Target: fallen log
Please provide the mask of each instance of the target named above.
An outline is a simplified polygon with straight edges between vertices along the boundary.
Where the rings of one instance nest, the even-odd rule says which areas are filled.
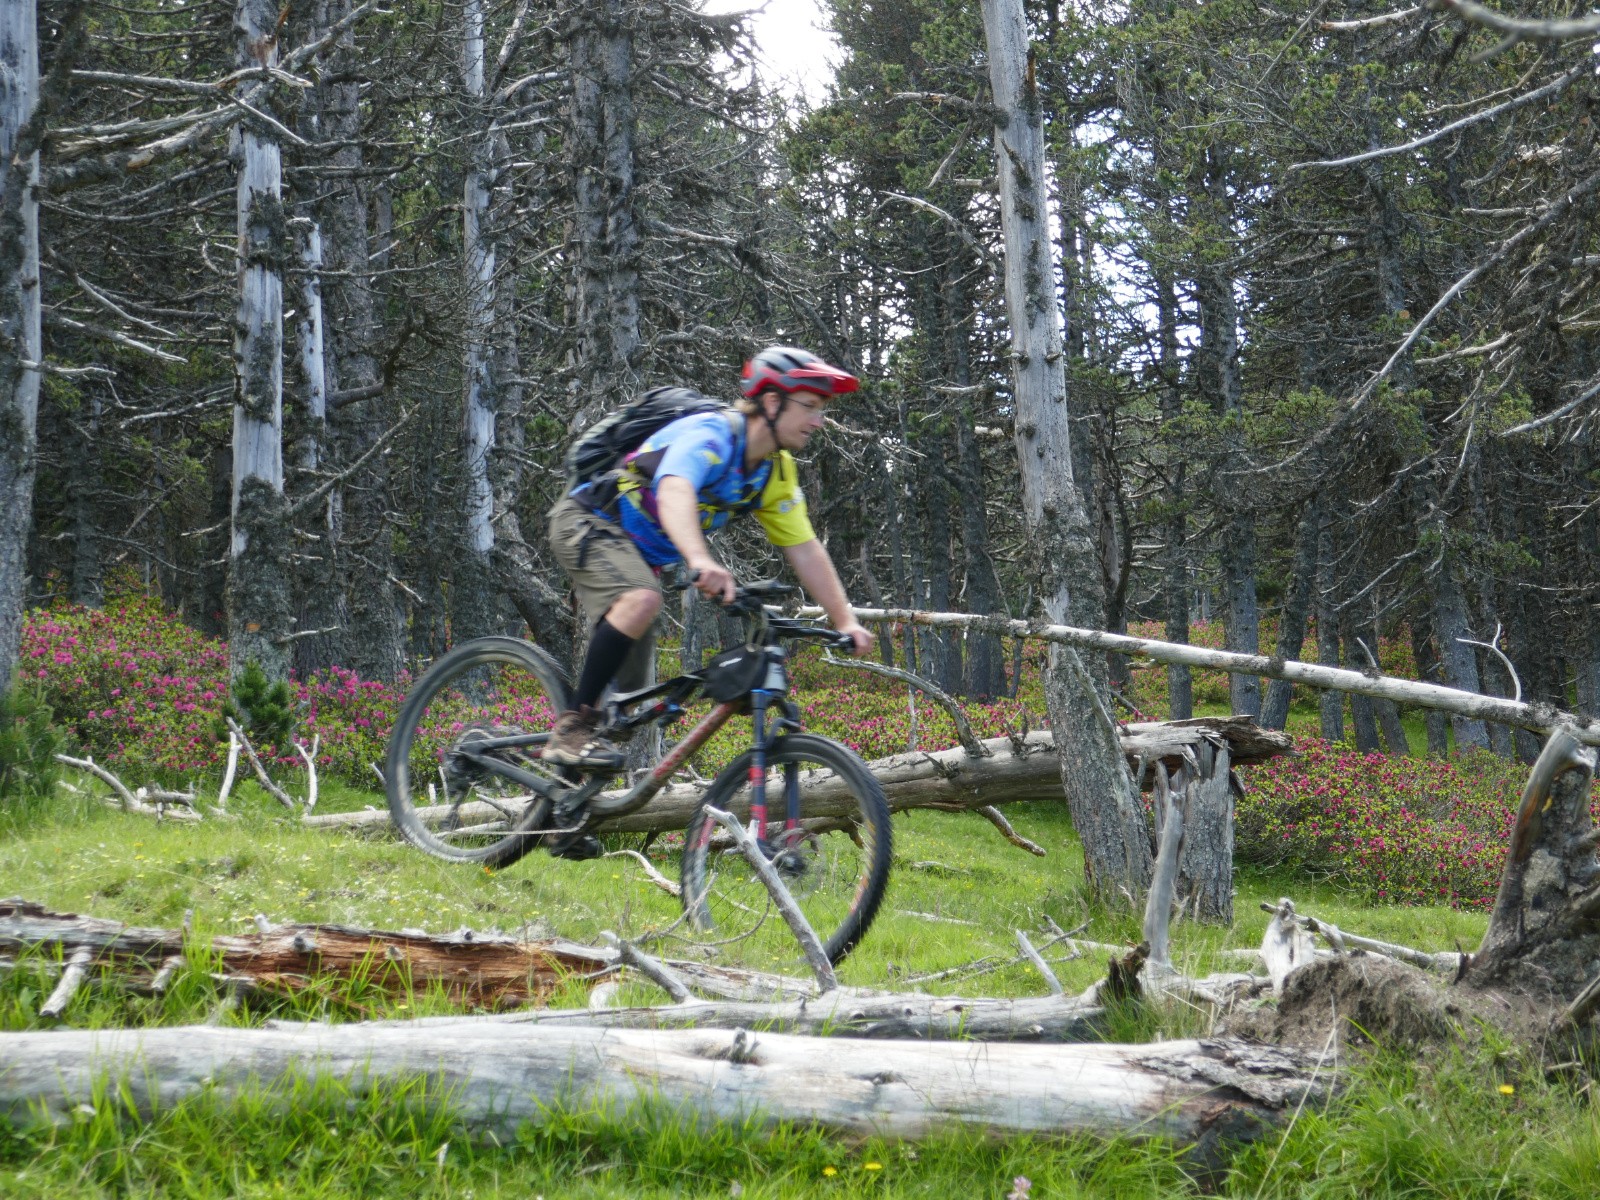
[[[1089,1041],[1100,1035],[1104,1013],[1096,986],[1082,995],[1012,998],[931,996],[919,994],[880,994],[838,988],[821,995],[771,1001],[689,1001],[670,1005],[618,1007],[597,1010],[540,1008],[468,1018],[448,1016],[389,1022],[409,1026],[451,1026],[465,1019],[513,1025],[564,1026],[574,1025],[618,1029],[745,1029],[813,1036],[895,1039],[1061,1042]],[[270,1020],[265,1027],[292,1029],[308,1023]]]
[[[906,753],[875,760],[869,764],[893,811],[924,808],[952,811],[974,810],[1001,804],[1062,798],[1061,774],[1050,731],[1040,730],[1010,738],[982,739],[985,756],[975,757],[959,746],[941,751]],[[1228,741],[1232,765],[1258,762],[1293,751],[1288,734],[1259,728],[1247,717],[1223,717],[1174,722],[1148,722],[1125,726],[1124,742],[1130,765],[1152,780],[1154,765],[1163,762],[1174,772],[1182,764],[1184,752],[1209,736]],[[597,832],[664,832],[684,829],[699,803],[705,787],[681,782],[663,790],[641,811],[599,823]],[[825,783],[806,792],[807,816],[818,822],[836,821],[852,812],[855,804],[841,785]],[[373,809],[357,812],[322,814],[305,820],[311,826],[388,826],[388,810]],[[463,824],[493,820],[504,814],[484,802],[467,802],[457,810]],[[426,821],[443,819],[452,809],[442,805],[421,807],[418,814]]]
[[[17,1125],[72,1122],[81,1110],[112,1095],[142,1115],[199,1094],[225,1102],[297,1076],[344,1080],[359,1096],[391,1080],[426,1077],[450,1098],[463,1124],[481,1136],[504,1138],[564,1107],[659,1105],[691,1121],[758,1120],[815,1124],[849,1134],[917,1138],[957,1126],[998,1133],[1157,1135],[1202,1147],[1251,1138],[1329,1090],[1333,1076],[1307,1055],[1223,1039],[1162,1042],[1146,1045],[1017,1045],[959,1042],[898,1043],[839,1038],[821,1055],[814,1039],[739,1030],[643,1030],[554,1025],[523,1026],[465,1020],[447,1025],[307,1025],[293,1030],[193,1027],[0,1034],[0,1114]],[[292,1103],[293,1090],[279,1089],[279,1103]]]
[[[211,953],[216,973],[270,991],[289,994],[304,988],[316,977],[360,975],[392,995],[439,985],[457,1002],[495,1007],[539,1001],[568,979],[615,969],[615,953],[556,940],[531,942],[468,930],[433,936],[419,930],[383,931],[332,925],[284,924],[250,935],[187,939],[182,929],[142,928],[96,917],[55,913],[23,899],[0,900],[0,950],[45,950],[104,967],[140,988],[148,988],[167,961],[188,951]]]

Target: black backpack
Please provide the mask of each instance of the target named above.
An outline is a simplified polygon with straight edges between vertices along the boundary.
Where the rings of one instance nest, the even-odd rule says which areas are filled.
[[[693,389],[669,386],[650,389],[637,401],[600,419],[586,429],[570,447],[565,460],[568,490],[595,479],[618,466],[621,460],[663,427],[685,416],[708,412],[733,413],[728,406]]]

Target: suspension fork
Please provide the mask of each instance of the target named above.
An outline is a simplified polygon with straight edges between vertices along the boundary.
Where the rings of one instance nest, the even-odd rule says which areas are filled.
[[[766,797],[766,768],[771,739],[766,720],[770,699],[765,691],[757,689],[751,692],[752,745],[748,781],[750,796],[749,828],[758,841],[766,837],[767,808]]]

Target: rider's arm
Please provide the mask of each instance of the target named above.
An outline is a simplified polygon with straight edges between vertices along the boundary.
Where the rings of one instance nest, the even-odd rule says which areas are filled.
[[[672,475],[658,477],[655,488],[658,520],[663,530],[682,556],[687,568],[700,573],[695,585],[708,595],[719,597],[725,604],[734,598],[734,582],[731,574],[712,557],[701,528],[698,495],[695,485],[685,477]]]
[[[872,635],[857,621],[842,584],[830,557],[820,541],[814,538],[800,544],[782,547],[786,558],[808,594],[825,610],[836,630],[853,636],[856,656],[868,655],[872,646]]]

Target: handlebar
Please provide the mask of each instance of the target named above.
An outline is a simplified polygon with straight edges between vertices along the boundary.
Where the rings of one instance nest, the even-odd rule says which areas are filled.
[[[763,615],[764,605],[799,592],[797,587],[772,578],[736,587],[734,599],[727,604],[717,603],[727,612],[753,617]],[[828,649],[854,652],[854,638],[849,634],[815,624],[808,620],[767,615],[767,628],[780,637],[820,641]],[[663,582],[664,589],[671,591],[685,591],[695,583],[700,573],[696,571],[684,571],[680,563],[672,578]]]

